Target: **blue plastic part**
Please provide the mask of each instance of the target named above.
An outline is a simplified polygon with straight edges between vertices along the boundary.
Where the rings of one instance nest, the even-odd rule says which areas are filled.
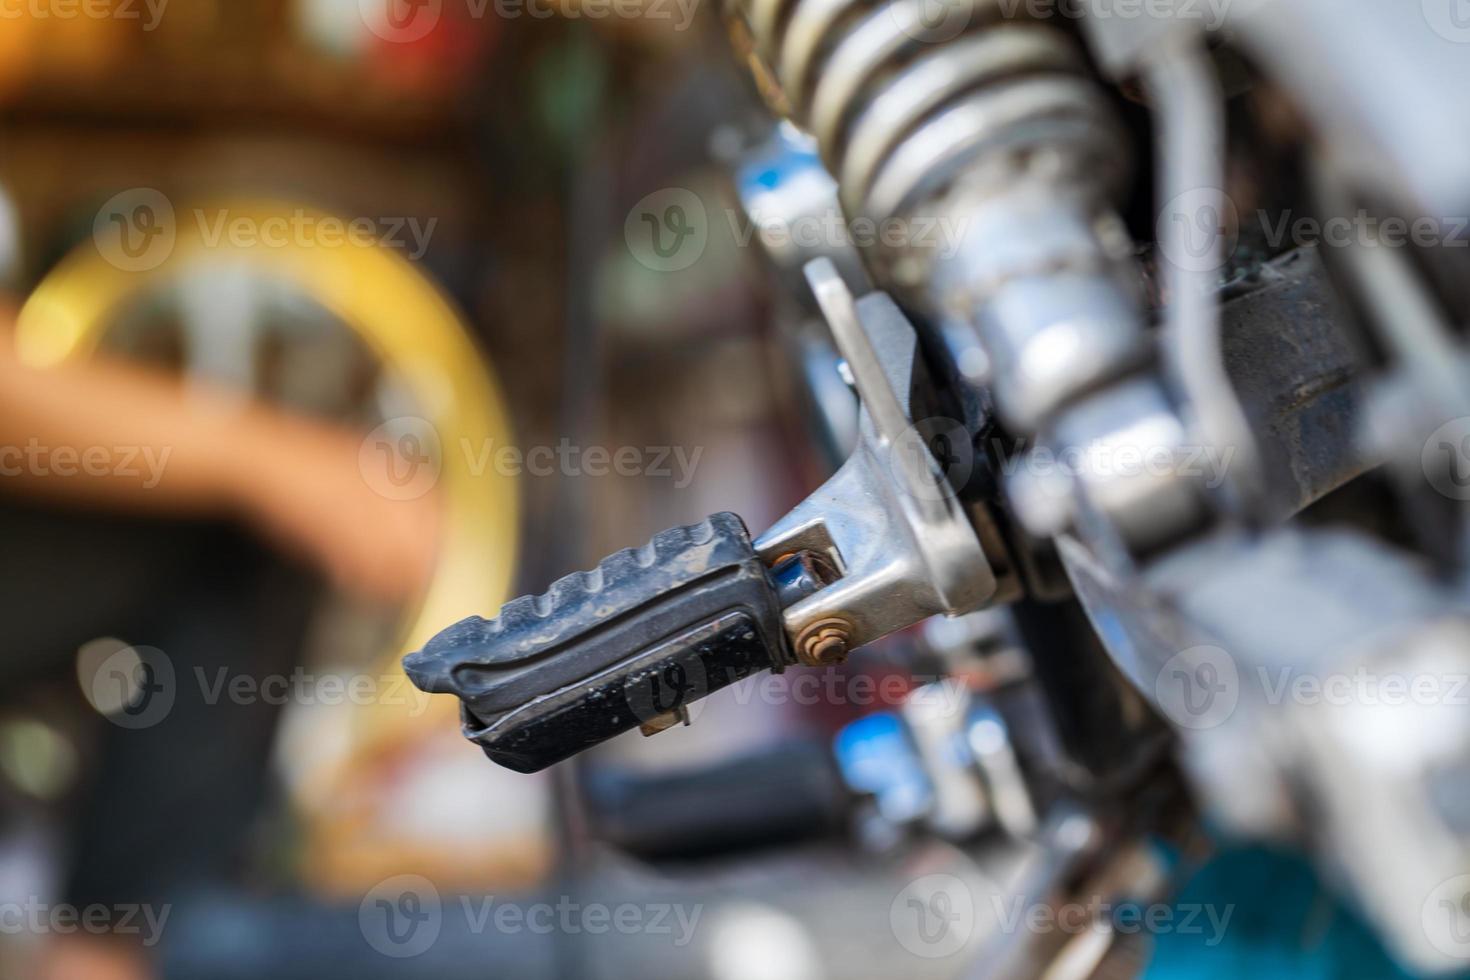
[[[839,731],[834,740],[834,751],[845,782],[856,792],[874,795],[882,816],[895,822],[906,822],[924,813],[932,801],[932,791],[916,751],[901,720],[893,713],[879,712],[857,720]]]

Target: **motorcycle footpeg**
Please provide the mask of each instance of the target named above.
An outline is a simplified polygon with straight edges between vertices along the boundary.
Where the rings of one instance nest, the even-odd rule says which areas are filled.
[[[754,551],[748,531],[738,515],[721,512],[698,524],[664,531],[641,548],[619,551],[588,572],[574,573],[554,583],[545,595],[520,597],[506,604],[494,620],[472,617],[445,630],[403,661],[412,682],[429,693],[452,693],[461,700],[464,733],[496,763],[519,772],[535,772],[633,728],[656,732],[686,718],[689,705],[714,691],[759,672],[795,663],[783,630],[779,595],[769,570]]]

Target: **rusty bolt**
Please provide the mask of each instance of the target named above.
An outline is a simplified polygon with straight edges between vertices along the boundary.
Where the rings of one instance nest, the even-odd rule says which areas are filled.
[[[851,642],[851,626],[840,619],[824,619],[812,624],[803,630],[797,641],[797,650],[800,661],[810,666],[830,666],[842,663],[848,655]]]

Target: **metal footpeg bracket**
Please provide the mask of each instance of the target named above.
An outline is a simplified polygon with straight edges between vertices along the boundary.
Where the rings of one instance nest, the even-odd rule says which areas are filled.
[[[919,352],[916,331],[887,293],[876,292],[856,301],[831,261],[824,258],[809,263],[805,273],[854,380],[863,406],[858,447],[845,465],[826,483],[756,541],[756,550],[769,565],[792,553],[813,552],[829,559],[842,577],[786,608],[782,617],[802,661],[819,664],[842,659],[847,651],[937,614],[957,615],[983,607],[997,592],[997,581],[970,521],[929,446],[932,439],[969,440],[962,426],[946,420],[914,420],[909,393]]]
[[[403,662],[412,681],[426,692],[455,694],[461,701],[464,733],[499,765],[532,773],[637,726],[648,735],[688,719],[688,706],[712,692],[763,670],[841,662],[851,649],[936,614],[972,612],[994,596],[998,585],[966,514],[930,449],[925,433],[970,443],[959,423],[913,422],[908,394],[918,362],[917,334],[890,298],[878,292],[856,302],[829,259],[810,264],[808,276],[864,403],[857,451],[836,475],[754,544],[739,516],[727,513],[659,534],[645,547],[617,552],[593,570],[564,577],[543,594],[508,602],[493,621],[474,616],[444,631]]]

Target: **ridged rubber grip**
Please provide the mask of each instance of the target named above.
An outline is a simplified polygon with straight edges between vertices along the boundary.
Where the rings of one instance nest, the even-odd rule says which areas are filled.
[[[494,620],[473,617],[450,627],[403,661],[410,677],[423,691],[455,694],[463,703],[464,733],[500,765],[522,772],[535,772],[624,731],[665,718],[717,689],[758,672],[792,663],[782,630],[779,600],[769,572],[754,552],[748,532],[738,515],[721,512],[699,524],[663,531],[642,547],[615,553],[589,572],[574,573],[554,583],[545,595],[520,597],[506,604]]]

